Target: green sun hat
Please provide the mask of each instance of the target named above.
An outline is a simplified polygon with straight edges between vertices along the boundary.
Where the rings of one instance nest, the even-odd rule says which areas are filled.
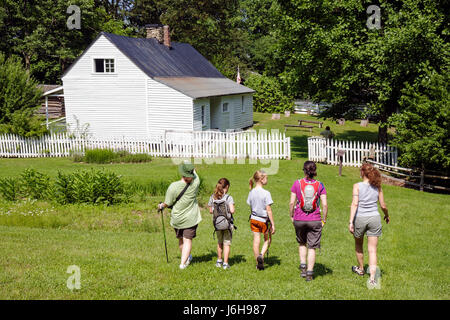
[[[181,176],[189,178],[195,178],[194,171],[194,165],[190,163],[183,163],[179,165],[178,169]]]

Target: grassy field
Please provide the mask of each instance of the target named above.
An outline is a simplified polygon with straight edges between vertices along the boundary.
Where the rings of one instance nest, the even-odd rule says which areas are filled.
[[[317,256],[316,279],[309,284],[299,277],[298,264],[298,249],[293,228],[288,215],[289,190],[295,179],[301,176],[301,168],[307,152],[303,143],[309,135],[309,131],[287,131],[297,143],[293,145],[293,160],[279,162],[278,173],[270,176],[267,188],[271,193],[274,201],[273,209],[277,228],[265,270],[256,273],[252,250],[252,236],[248,224],[248,207],[245,202],[248,194],[248,180],[254,171],[268,165],[256,164],[196,164],[197,169],[211,192],[214,184],[220,177],[227,177],[231,182],[230,193],[236,201],[236,222],[238,229],[234,235],[230,260],[231,269],[225,271],[215,267],[216,249],[211,218],[205,207],[208,195],[203,193],[200,200],[203,220],[199,226],[192,253],[194,258],[191,266],[181,272],[178,268],[180,256],[173,231],[168,225],[169,216],[165,215],[169,260],[166,264],[161,220],[155,209],[162,197],[140,196],[130,203],[111,206],[79,205],[61,205],[45,201],[23,200],[16,202],[0,200],[0,299],[234,299],[243,300],[266,299],[450,299],[449,220],[450,205],[448,195],[431,194],[392,186],[384,186],[386,202],[390,210],[391,220],[389,225],[383,224],[383,233],[379,245],[379,266],[382,271],[381,290],[368,290],[366,286],[367,277],[361,278],[349,271],[355,263],[353,239],[347,228],[352,185],[360,179],[357,168],[344,168],[342,177],[338,177],[338,167],[318,164],[318,173],[328,192],[329,218],[323,232],[322,248]],[[27,167],[55,176],[58,170],[67,172],[79,169],[103,167],[122,175],[124,180],[143,184],[156,179],[173,179],[177,170],[171,159],[154,159],[151,163],[98,165],[75,163],[69,159],[0,159],[0,177],[17,176]],[[255,114],[256,128],[281,128],[284,122],[295,123],[297,116],[272,122],[269,115]],[[66,271],[72,264],[81,268],[81,289],[72,291],[67,288],[66,281],[70,275]],[[365,133],[358,123],[345,123],[352,136],[364,137]],[[346,136],[344,128],[333,128],[339,138]],[[376,131],[376,127],[368,127],[369,138]]]

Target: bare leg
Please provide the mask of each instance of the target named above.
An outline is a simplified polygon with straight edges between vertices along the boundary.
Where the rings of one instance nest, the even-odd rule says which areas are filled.
[[[222,260],[223,248],[223,244],[219,243],[218,244],[217,246],[218,260]]]
[[[257,232],[253,232],[253,250],[255,259],[257,258],[260,253],[259,251],[260,241],[260,234]]]
[[[300,264],[306,264],[307,254],[307,249],[306,245],[299,245],[299,252],[300,260]]]
[[[271,240],[271,236],[270,238],[268,232],[264,234],[264,242],[263,246],[261,250],[261,255],[264,256],[270,246]]]
[[[186,264],[188,258],[191,252],[192,244],[192,239],[188,239],[183,237],[182,242],[183,243],[181,249],[181,264]]]
[[[230,245],[223,245],[223,251],[224,263],[228,264],[228,262],[230,251]]]
[[[364,237],[360,237],[362,238],[355,238],[355,249],[357,261],[360,269],[363,270],[364,268],[364,260],[363,247]]]
[[[372,281],[375,277],[377,264],[377,249],[378,237],[374,236],[368,236],[368,243],[369,263],[370,278]]]
[[[308,262],[307,267],[307,271],[313,271],[315,263],[316,254],[316,250],[314,249],[308,249],[308,259],[307,257]]]

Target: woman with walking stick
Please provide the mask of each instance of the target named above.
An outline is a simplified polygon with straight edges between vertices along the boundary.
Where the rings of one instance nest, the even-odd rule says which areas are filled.
[[[162,210],[167,207],[172,209],[170,224],[174,228],[176,236],[179,241],[179,247],[181,254],[180,269],[184,269],[189,265],[192,260],[191,250],[192,248],[192,241],[196,236],[196,230],[199,223],[202,220],[197,200],[197,197],[200,184],[200,179],[195,170],[193,165],[189,163],[184,163],[179,166],[179,172],[182,177],[181,180],[172,183],[167,190],[164,202],[158,205],[158,209]]]

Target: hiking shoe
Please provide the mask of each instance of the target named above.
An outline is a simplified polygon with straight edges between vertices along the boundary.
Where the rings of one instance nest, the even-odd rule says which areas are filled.
[[[225,270],[230,268],[229,264],[225,263],[223,263],[223,269]]]
[[[264,270],[264,263],[263,256],[260,254],[257,258],[257,269],[260,270]]]
[[[221,260],[217,260],[215,266],[219,268],[221,268],[223,265],[223,261]]]
[[[314,272],[312,271],[307,271],[306,274],[305,280],[308,281],[312,281],[314,278]]]
[[[302,278],[306,278],[307,265],[305,264],[300,264],[299,268],[301,271],[300,275]]]

